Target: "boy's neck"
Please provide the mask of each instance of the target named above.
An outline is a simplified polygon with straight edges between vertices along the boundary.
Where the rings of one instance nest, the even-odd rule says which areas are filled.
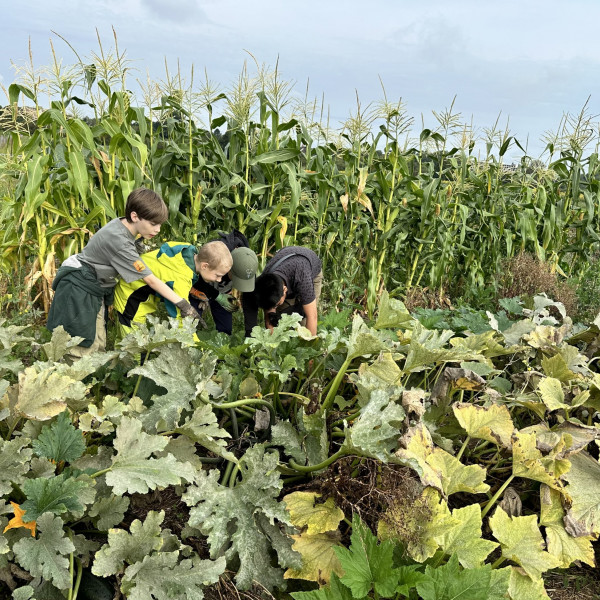
[[[120,219],[122,223],[134,237],[137,237],[138,233],[137,231],[136,224],[127,220],[128,219],[124,217]]]

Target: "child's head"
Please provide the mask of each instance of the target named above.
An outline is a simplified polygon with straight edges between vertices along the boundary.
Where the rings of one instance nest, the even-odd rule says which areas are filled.
[[[205,244],[199,248],[195,258],[196,269],[204,281],[211,282],[220,281],[222,277],[230,271],[233,263],[230,251],[224,243],[220,241],[213,241]]]
[[[272,309],[279,305],[284,301],[287,290],[283,280],[279,275],[270,273],[264,273],[256,279],[255,290],[256,299],[259,307],[266,310]]]
[[[136,219],[149,221],[159,225],[165,222],[168,217],[168,209],[160,195],[152,190],[142,187],[132,191],[129,195],[126,202],[125,215],[128,223],[133,223]]]

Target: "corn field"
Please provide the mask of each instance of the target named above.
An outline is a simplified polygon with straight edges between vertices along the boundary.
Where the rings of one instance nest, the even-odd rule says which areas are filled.
[[[600,245],[598,131],[585,106],[579,115],[566,115],[555,134],[547,134],[546,163],[523,155],[518,165],[505,165],[506,152],[520,146],[509,131],[495,125],[478,136],[452,108],[434,114],[435,125],[416,134],[402,102],[383,101],[363,108],[359,103],[339,129],[331,128],[323,102],[298,97],[278,72],[258,65],[256,75],[243,70],[237,81],[224,90],[208,79],[166,70],[165,80],[138,82],[142,91],[138,99],[130,91],[131,65],[115,40],[114,48],[100,51],[65,68],[57,58],[51,66],[37,69],[32,62],[18,69],[16,82],[6,89],[7,103],[0,117],[4,145],[0,144],[0,272],[3,278],[24,272],[29,299],[48,309],[56,265],[82,248],[95,230],[123,212],[127,195],[138,186],[150,186],[164,197],[171,215],[160,237],[196,242],[234,227],[245,233],[263,262],[280,246],[296,244],[313,248],[323,258],[330,302],[358,301],[372,312],[383,289],[399,297],[418,285],[474,299],[493,284],[504,260],[524,250],[535,254],[566,276],[581,274]],[[484,153],[475,154],[476,142],[485,145]]]

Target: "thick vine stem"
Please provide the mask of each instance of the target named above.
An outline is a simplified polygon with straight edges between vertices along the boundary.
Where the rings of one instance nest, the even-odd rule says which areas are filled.
[[[333,403],[338,389],[352,361],[352,357],[350,357],[345,360],[340,369],[336,375],[324,401],[320,408],[319,413],[321,415],[325,414],[331,407]]]
[[[227,409],[240,407],[250,405],[257,405],[265,407],[269,410],[271,422],[270,424],[273,425],[276,419],[275,410],[270,402],[260,399],[248,398],[244,398],[244,399],[232,402],[224,403],[210,403],[213,408]]]
[[[342,446],[337,452],[324,461],[316,465],[300,465],[292,459],[289,460],[289,466],[296,471],[303,473],[308,473],[318,471],[327,467],[340,458],[346,455],[347,453],[346,449]]]

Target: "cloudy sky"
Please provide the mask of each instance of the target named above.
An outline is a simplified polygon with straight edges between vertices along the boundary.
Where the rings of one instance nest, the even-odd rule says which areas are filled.
[[[506,125],[534,158],[543,151],[542,134],[557,130],[564,114],[577,114],[591,95],[586,111],[592,116],[600,115],[600,36],[596,33],[600,15],[599,0],[508,0],[492,2],[477,0],[429,0],[425,2],[402,0],[328,0],[296,2],[267,0],[50,0],[6,3],[0,41],[0,81],[6,87],[16,79],[12,63],[20,65],[27,61],[29,39],[37,67],[51,63],[50,40],[65,65],[77,62],[73,53],[52,31],[64,37],[84,59],[99,51],[96,28],[106,49],[112,45],[112,26],[117,32],[120,49],[125,50],[135,69],[132,78],[163,78],[165,59],[173,71],[179,61],[184,73],[193,65],[198,76],[206,69],[210,78],[225,90],[237,79],[246,60],[252,70],[251,53],[260,64],[278,65],[283,78],[294,82],[296,95],[303,96],[310,80],[309,96],[324,98],[333,123],[342,122],[355,110],[357,92],[363,107],[382,99],[381,78],[389,100],[403,99],[409,115],[415,118],[414,131],[417,135],[423,125],[434,130],[437,124],[433,113],[449,108],[455,96],[454,110],[481,135],[498,120],[503,129]]]

